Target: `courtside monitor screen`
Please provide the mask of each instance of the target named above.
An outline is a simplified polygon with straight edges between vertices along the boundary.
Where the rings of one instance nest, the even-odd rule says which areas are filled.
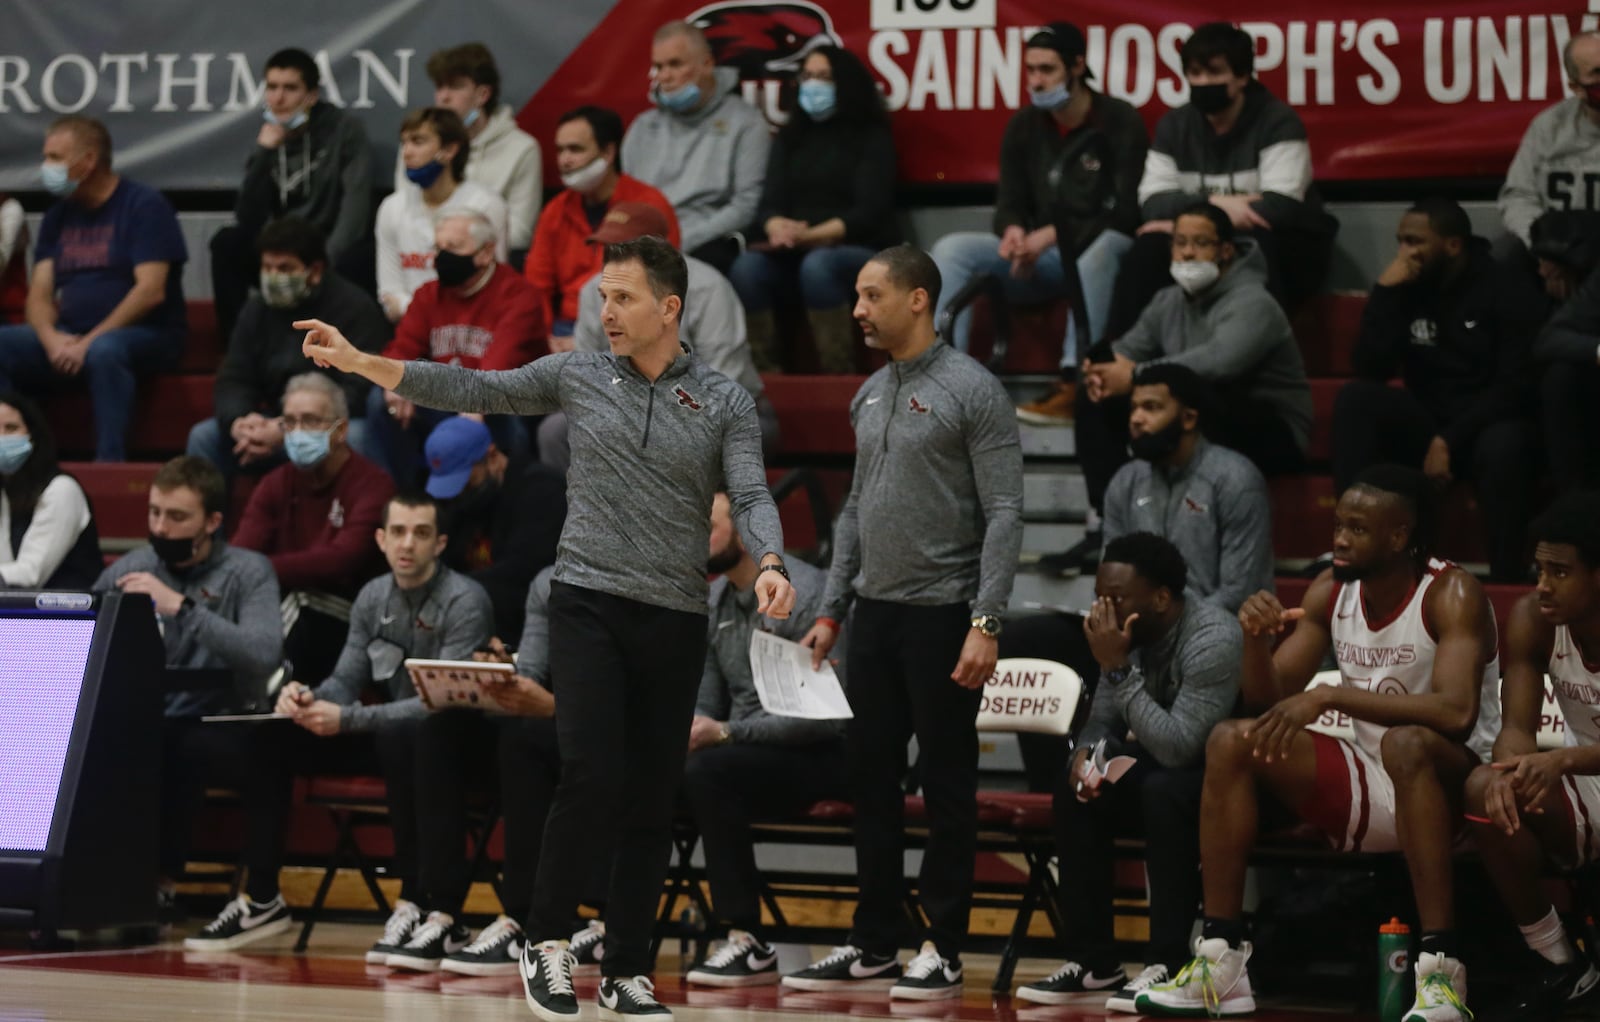
[[[11,600],[0,601],[0,850],[45,852],[48,848],[96,622],[88,595],[62,593],[58,594],[28,594],[34,606],[23,608]]]

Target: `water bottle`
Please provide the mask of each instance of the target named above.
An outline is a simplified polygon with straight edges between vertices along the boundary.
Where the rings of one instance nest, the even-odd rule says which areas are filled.
[[[1414,1002],[1414,985],[1411,975],[1410,927],[1393,917],[1390,922],[1380,926],[1378,944],[1378,1022],[1400,1022]]]

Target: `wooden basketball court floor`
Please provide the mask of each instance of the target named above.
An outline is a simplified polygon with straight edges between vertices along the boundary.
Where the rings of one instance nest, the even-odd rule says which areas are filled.
[[[364,1019],[412,1022],[525,1022],[532,1019],[516,977],[490,979],[403,973],[366,965],[362,954],[377,932],[372,925],[319,924],[308,954],[292,953],[293,932],[234,953],[200,954],[183,951],[179,934],[156,946],[132,948],[109,946],[46,954],[27,949],[18,936],[0,936],[0,1022],[166,1022],[171,1019],[270,1020],[281,1022]],[[1075,1022],[1105,1018],[1102,995],[1075,1006],[1043,1007],[989,995],[996,959],[980,955],[968,956],[966,996],[946,1002],[890,1002],[885,994],[846,996],[783,992],[774,987],[729,991],[704,990],[683,985],[676,944],[667,946],[660,958],[657,994],[680,1022],[740,1022],[782,1019],[907,1018],[999,1022]],[[1273,1006],[1256,1016],[1262,1022],[1341,1022],[1371,1016]],[[579,975],[578,986],[584,1021],[598,1019],[594,998],[597,978]],[[1019,965],[1016,982],[1026,982],[1050,972],[1059,963],[1030,958]],[[1342,990],[1336,998],[1348,1005],[1352,999]]]

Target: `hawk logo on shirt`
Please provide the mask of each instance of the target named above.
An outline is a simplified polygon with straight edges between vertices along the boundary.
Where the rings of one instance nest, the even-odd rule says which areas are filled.
[[[673,392],[677,397],[679,405],[687,407],[694,411],[701,411],[703,406],[682,386],[677,386]]]
[[[914,413],[922,414],[926,414],[930,412],[931,408],[920,401],[917,395],[913,394],[909,397],[908,404],[909,410]]]
[[[1186,511],[1193,514],[1202,515],[1208,513],[1208,505],[1197,501],[1193,497],[1185,496],[1184,501],[1184,507]]]

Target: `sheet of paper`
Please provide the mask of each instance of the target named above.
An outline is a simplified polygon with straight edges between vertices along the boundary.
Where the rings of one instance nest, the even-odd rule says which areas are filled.
[[[205,716],[201,718],[202,722],[245,722],[284,719],[290,719],[287,714],[272,712],[268,713],[246,714],[228,714]]]
[[[825,662],[819,672],[811,668],[811,650],[789,640],[759,630],[752,633],[750,658],[755,685],[763,708],[774,715],[814,719],[848,719],[853,716],[846,697],[831,665]]]

